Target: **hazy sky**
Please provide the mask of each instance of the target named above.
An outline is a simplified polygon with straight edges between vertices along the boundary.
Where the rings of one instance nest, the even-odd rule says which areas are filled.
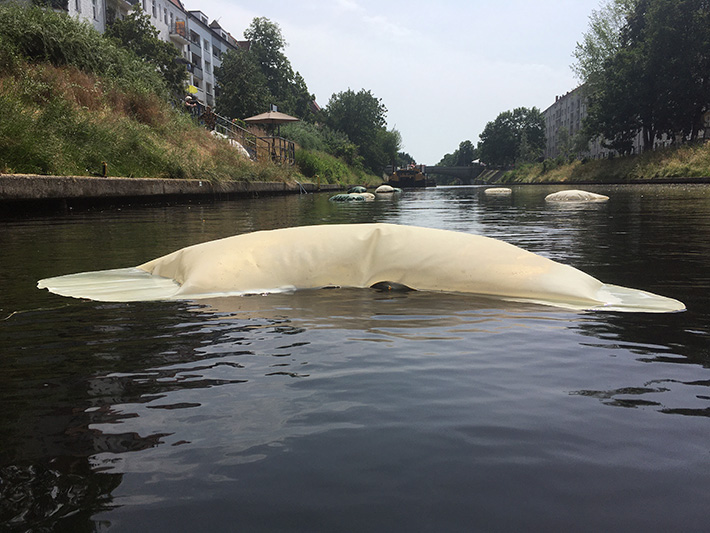
[[[554,103],[556,97],[579,85],[570,68],[574,46],[588,28],[588,17],[600,4],[600,0],[307,0],[262,0],[250,2],[235,0],[184,0],[187,10],[201,10],[239,40],[253,18],[263,16],[278,24],[288,44],[285,50],[294,70],[300,72],[320,105],[324,108],[333,94],[348,90],[370,90],[387,108],[387,128],[396,128],[402,134],[403,148],[420,163],[432,165],[456,149],[461,141],[470,140],[475,145],[487,122],[494,120],[499,113],[517,107],[537,107],[542,111]]]

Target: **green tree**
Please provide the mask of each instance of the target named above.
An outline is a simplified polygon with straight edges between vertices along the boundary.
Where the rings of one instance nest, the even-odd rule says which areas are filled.
[[[457,151],[456,152],[456,157],[455,166],[471,166],[476,157],[477,152],[475,148],[470,140],[467,140],[460,143]]]
[[[707,110],[710,103],[710,4],[705,0],[655,0],[648,3],[642,15],[644,19],[643,33],[639,39],[643,44],[648,69],[652,74],[656,92],[654,100],[656,127],[657,132],[694,139],[697,135],[703,113]]]
[[[343,132],[358,148],[359,153],[363,157],[365,166],[374,173],[379,174],[384,166],[391,163],[396,156],[396,149],[393,154],[384,155],[383,150],[391,152],[391,147],[399,142],[391,142],[395,139],[388,139],[387,133],[393,136],[394,132],[387,132],[385,126],[386,122],[385,118],[387,110],[380,100],[370,92],[363,89],[357,93],[350,90],[332,95],[324,111],[325,122],[332,129]],[[377,145],[384,141],[388,142],[387,149]]]
[[[680,139],[696,137],[703,113],[710,107],[710,6],[706,0],[639,0],[620,32],[619,41],[623,46],[607,59],[590,96],[589,115],[586,126],[589,133],[603,136],[606,146],[623,153],[631,150],[634,137],[641,131],[644,150],[652,149],[656,135],[664,133]]]
[[[158,38],[159,31],[150,23],[150,17],[141,9],[140,5],[136,5],[128,16],[124,19],[116,19],[108,27],[105,33],[107,37],[113,39],[120,45],[129,49],[145,61],[152,65],[162,75],[170,92],[177,96],[182,94],[187,76],[186,67],[176,47]]]
[[[305,80],[298,72],[294,72],[289,60],[284,52],[287,43],[278,24],[264,17],[259,17],[252,20],[244,35],[251,43],[249,53],[253,55],[263,74],[266,85],[273,100],[271,103],[276,104],[280,110],[294,115],[305,120],[310,120],[313,116],[309,105],[315,98],[308,90]]]
[[[583,83],[594,84],[605,67],[605,62],[612,57],[622,48],[621,31],[625,25],[628,17],[634,12],[639,0],[608,0],[597,10],[593,10],[589,18],[589,30],[583,34],[582,41],[577,43],[573,54],[575,62],[572,66],[573,71]]]
[[[535,107],[530,109],[523,107],[500,113],[494,121],[488,122],[480,136],[480,140],[477,148],[481,160],[487,164],[499,166],[510,166],[516,163],[528,162],[538,159],[544,151],[545,145],[545,124],[543,114]]]
[[[216,106],[221,114],[234,118],[246,118],[263,112],[267,109],[272,97],[267,87],[265,78],[254,57],[248,52],[241,49],[227,51],[222,57],[222,65],[214,69],[217,80],[218,92],[216,99]]]
[[[401,151],[397,153],[396,162],[396,166],[401,167],[406,167],[411,164],[416,164],[416,160],[412,156],[406,152]]]

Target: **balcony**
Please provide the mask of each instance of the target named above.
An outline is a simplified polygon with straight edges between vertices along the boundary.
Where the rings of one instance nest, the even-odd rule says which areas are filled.
[[[201,68],[194,66],[193,65],[192,71],[193,77],[199,79],[199,80],[203,80],[203,72]]]
[[[171,25],[169,35],[172,40],[179,44],[183,46],[189,43],[188,35],[187,31],[186,22],[180,19],[176,19]]]
[[[195,57],[197,57],[200,61],[202,57],[202,51],[199,45],[193,43],[189,45],[189,50],[192,55],[193,59]],[[194,59],[193,62],[195,62]]]

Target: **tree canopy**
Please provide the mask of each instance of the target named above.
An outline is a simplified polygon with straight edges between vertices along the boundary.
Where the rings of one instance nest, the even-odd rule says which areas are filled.
[[[267,87],[265,78],[253,55],[242,49],[230,50],[223,54],[221,67],[215,67],[215,74],[217,78],[219,90],[216,97],[216,106],[222,114],[236,118],[246,118],[264,112],[268,107],[271,100],[271,94]]]
[[[357,92],[349,90],[332,95],[324,111],[325,122],[331,129],[345,133],[350,140],[356,145],[366,167],[375,174],[380,174],[385,166],[395,163],[401,142],[400,134],[395,130],[386,130],[386,114],[387,110],[383,103],[369,91],[363,89]]]
[[[137,4],[125,19],[115,19],[107,28],[105,34],[108,38],[112,38],[119,44],[129,49],[142,59],[152,65],[163,77],[169,90],[176,95],[180,95],[184,89],[184,83],[187,79],[187,70],[176,47],[171,44],[160,39],[158,30],[151,24],[149,16]]]
[[[577,43],[573,54],[575,60],[572,69],[580,80],[585,83],[593,83],[603,70],[605,62],[617,53],[623,46],[621,32],[629,15],[633,12],[639,0],[607,0],[598,10],[593,10],[589,18],[589,30],[583,34],[582,41]]]
[[[517,163],[534,161],[543,155],[545,145],[545,125],[544,118],[540,110],[536,107],[530,108],[521,107],[513,110],[500,113],[494,121],[488,123],[481,134],[477,149],[481,160],[487,164],[499,166],[510,166]]]
[[[589,113],[586,128],[590,135],[602,135],[607,146],[622,153],[630,151],[636,134],[642,131],[644,150],[652,148],[656,136],[664,133],[677,140],[696,138],[701,125],[703,115],[710,107],[710,3],[706,0],[637,0],[619,31],[618,40],[620,47],[604,60],[591,87]]]
[[[272,103],[278,106],[281,111],[295,115],[304,120],[310,120],[312,113],[309,105],[316,98],[309,93],[306,83],[300,73],[294,71],[284,51],[287,43],[278,24],[264,17],[258,17],[253,19],[249,27],[245,30],[244,35],[251,43],[249,52],[260,69]]]

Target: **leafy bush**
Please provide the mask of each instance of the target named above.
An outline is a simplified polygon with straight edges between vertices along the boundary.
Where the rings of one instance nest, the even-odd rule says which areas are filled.
[[[318,180],[322,183],[365,184],[372,185],[381,181],[377,177],[367,174],[364,170],[351,168],[338,158],[324,152],[300,149],[296,151],[296,163],[301,173],[306,177],[314,181]]]
[[[49,63],[55,66],[72,65],[82,71],[102,76],[123,90],[131,90],[142,94],[152,92],[167,98],[167,90],[163,79],[150,65],[138,60],[136,55],[105,38],[88,23],[71,17],[66,14],[40,8],[24,6],[11,3],[0,5],[0,57],[21,57],[33,63]],[[2,59],[0,63],[8,60]]]
[[[358,169],[363,169],[362,158],[358,154],[357,146],[348,139],[347,135],[341,132],[333,130],[326,126],[302,122],[285,125],[281,127],[281,135],[297,144],[305,150],[323,152],[341,159],[347,164]]]

